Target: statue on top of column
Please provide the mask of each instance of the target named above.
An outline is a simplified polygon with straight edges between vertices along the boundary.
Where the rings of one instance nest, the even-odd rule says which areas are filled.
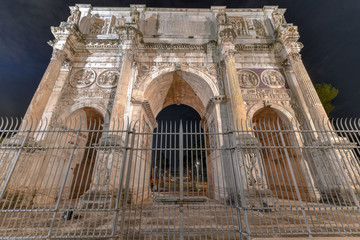
[[[73,23],[78,24],[80,19],[81,11],[80,13],[79,8],[80,7],[76,6],[70,11],[70,15],[67,20],[68,23]]]

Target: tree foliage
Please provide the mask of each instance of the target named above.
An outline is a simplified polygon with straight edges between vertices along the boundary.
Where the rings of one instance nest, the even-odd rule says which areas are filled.
[[[328,116],[335,107],[332,105],[331,101],[338,95],[338,89],[337,89],[330,84],[325,83],[322,83],[318,84],[314,84],[314,86],[321,101],[327,114]]]

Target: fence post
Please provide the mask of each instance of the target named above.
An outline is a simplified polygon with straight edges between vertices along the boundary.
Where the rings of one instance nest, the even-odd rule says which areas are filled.
[[[235,188],[235,205],[237,216],[240,231],[241,239],[244,239],[242,231],[241,215],[240,208],[243,209],[244,213],[244,219],[246,232],[245,234],[248,238],[246,239],[251,239],[251,232],[248,219],[248,215],[246,205],[245,197],[245,193],[243,188],[243,184],[240,184],[240,186],[238,186],[236,177],[242,174],[240,173],[236,174],[235,168],[236,164],[234,164],[234,160],[238,162],[238,164],[240,163],[238,154],[237,153],[237,147],[236,132],[235,130],[227,133],[228,137],[229,150],[231,150],[235,152],[230,152],[231,169],[233,170],[233,177]],[[239,206],[239,202],[238,195],[240,195],[241,206]],[[230,134],[234,135],[231,139]],[[233,146],[230,146],[231,142],[232,142]],[[240,194],[238,194],[238,189],[240,192]],[[232,156],[235,155],[234,157]]]
[[[289,170],[291,175],[291,177],[294,183],[295,189],[301,209],[302,214],[304,218],[305,223],[309,238],[313,237],[312,236],[311,232],[305,211],[304,210],[303,203],[301,197],[300,192],[298,188],[298,184],[295,177],[290,159],[286,145],[282,132],[281,127],[279,123],[279,119],[277,119],[277,123],[279,131],[280,139],[281,139],[281,143],[283,147],[286,158],[286,160],[289,166]]]
[[[71,153],[69,157],[68,164],[67,164],[65,173],[60,190],[56,204],[54,211],[54,212],[49,229],[48,235],[47,238],[50,239],[51,239],[51,233],[57,212],[58,210],[62,195],[65,185],[65,184],[69,171],[73,157],[74,153],[76,149],[79,136],[81,129],[81,119],[79,122],[79,127],[78,127],[74,143]]]
[[[358,211],[360,211],[359,201],[358,200],[354,193],[354,192],[349,182],[349,180],[345,171],[345,170],[342,165],[338,155],[336,152],[336,148],[334,144],[334,140],[337,140],[335,139],[340,137],[338,136],[337,136],[335,132],[332,133],[324,127],[325,135],[329,141],[331,149],[333,150],[333,156],[335,157],[340,173],[341,175],[342,173],[342,178],[344,181],[347,187],[352,199],[354,205],[357,207]]]
[[[0,200],[1,200],[7,188],[16,166],[20,156],[22,149],[23,149],[27,139],[31,131],[32,126],[33,122],[32,120],[31,120],[29,128],[20,146],[15,158],[14,162],[12,166],[9,174],[7,178],[3,188],[0,194]]]
[[[132,151],[134,147],[135,138],[135,134],[133,134],[133,137],[131,141],[131,145],[129,149],[129,147],[128,146],[130,135],[131,133],[135,133],[135,131],[130,131],[131,124],[129,124],[127,128],[126,133],[124,144],[124,151],[122,159],[122,164],[120,172],[119,180],[118,189],[115,206],[115,216],[114,214],[112,233],[111,235],[113,240],[115,234],[117,222],[118,221],[120,206],[121,197],[123,188],[123,180],[125,172],[126,161],[127,157],[127,153],[130,148],[131,151]],[[122,231],[124,219],[121,220],[120,231],[121,235]],[[126,200],[124,195],[124,209],[126,206]],[[131,155],[130,153],[129,162],[129,166],[131,162]]]
[[[180,218],[180,240],[183,240],[184,238],[184,227],[183,204],[182,204],[184,197],[183,189],[184,187],[183,180],[184,182],[183,171],[183,131],[182,120],[180,120],[179,133],[179,168],[180,174],[179,172],[180,180],[180,201],[181,203],[179,204]]]

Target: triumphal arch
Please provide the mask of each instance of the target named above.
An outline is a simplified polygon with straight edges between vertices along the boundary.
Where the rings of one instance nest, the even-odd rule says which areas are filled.
[[[251,120],[256,112],[265,107],[269,107],[289,120],[309,123],[327,117],[301,60],[300,51],[302,47],[297,27],[286,22],[283,14],[285,10],[270,6],[259,9],[227,9],[223,7],[213,7],[209,9],[173,9],[151,8],[141,5],[133,5],[129,8],[98,8],[87,5],[77,5],[71,8],[71,16],[57,27],[50,28],[55,38],[48,42],[54,49],[50,63],[26,114],[28,116],[51,119],[68,116],[85,107],[90,108],[102,115],[106,121],[128,118],[132,120],[145,119],[151,127],[155,122],[155,117],[164,107],[174,104],[185,104],[195,109],[203,119],[221,129],[223,121],[232,124],[236,121]]]
[[[127,7],[93,7],[87,4],[78,4],[71,7],[71,15],[57,27],[50,27],[55,39],[48,42],[53,48],[51,60],[26,113],[25,119],[33,119],[30,124],[22,124],[18,134],[3,141],[6,151],[2,176],[10,176],[0,182],[3,187],[0,198],[9,195],[13,186],[18,197],[11,199],[30,199],[28,206],[55,205],[54,212],[65,211],[65,220],[71,220],[70,208],[81,215],[73,221],[86,221],[85,213],[93,211],[100,215],[99,235],[113,236],[127,228],[129,236],[146,236],[154,234],[174,234],[174,239],[183,239],[186,227],[189,235],[204,231],[212,234],[218,232],[238,232],[245,236],[258,231],[253,212],[272,215],[279,221],[285,221],[281,211],[299,218],[305,233],[310,235],[315,227],[313,214],[317,214],[318,204],[358,205],[358,188],[359,170],[354,145],[343,136],[339,136],[328,122],[327,116],[302,61],[300,53],[302,46],[297,26],[286,22],[283,9],[274,6],[252,9],[231,9],[221,6],[214,6],[209,9],[150,8],[144,5],[131,5]],[[192,107],[201,117],[201,128],[169,125],[159,127],[155,117],[165,108],[174,104]],[[164,211],[154,224],[154,217],[142,219],[143,232],[137,223],[138,217],[152,215],[156,211]],[[194,221],[194,211],[199,211],[198,216],[209,214],[205,224]],[[109,213],[114,213],[112,230],[103,224]],[[289,232],[293,226],[289,221],[273,232]],[[48,236],[55,234],[58,225],[54,214]],[[207,224],[207,220],[216,222],[222,219],[238,223]],[[80,119],[81,127],[63,119]],[[304,203],[312,205],[313,213],[306,212]],[[133,225],[125,221],[127,214],[135,221]],[[77,229],[69,229],[69,235],[76,236]],[[32,191],[28,197],[23,196],[26,191]]]

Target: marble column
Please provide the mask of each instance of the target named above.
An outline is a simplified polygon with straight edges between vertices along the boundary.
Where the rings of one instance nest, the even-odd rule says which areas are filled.
[[[233,52],[230,50],[225,50],[225,52],[223,53],[226,70],[226,75],[229,88],[229,93],[230,97],[234,123],[235,127],[242,130],[247,130],[246,121],[246,109],[242,95],[241,90],[238,79],[236,68],[235,60]]]
[[[52,91],[49,97],[49,99],[45,107],[42,117],[48,120],[49,121],[51,121],[55,114],[55,109],[59,104],[59,100],[66,84],[69,79],[69,75],[71,71],[72,66],[72,62],[68,59],[65,59],[62,66],[61,67],[57,78]]]
[[[34,96],[28,108],[24,118],[42,119],[43,114],[45,109],[48,104],[49,106],[49,100],[54,90],[55,84],[57,82],[60,71],[63,65],[67,55],[63,50],[55,49],[53,51],[51,60],[46,70]],[[37,125],[33,125],[33,129],[35,129]]]
[[[123,55],[121,68],[119,80],[115,95],[115,97],[111,114],[110,121],[110,129],[121,129],[124,119],[124,114],[127,101],[128,101],[127,96],[131,75],[133,66],[134,56],[131,50],[126,50]]]
[[[309,113],[315,123],[320,122],[325,122],[328,118],[328,117],[320,100],[318,95],[308,74],[302,61],[299,53],[291,53],[288,58],[288,62],[293,70],[294,74],[299,85],[299,89],[303,94]]]

